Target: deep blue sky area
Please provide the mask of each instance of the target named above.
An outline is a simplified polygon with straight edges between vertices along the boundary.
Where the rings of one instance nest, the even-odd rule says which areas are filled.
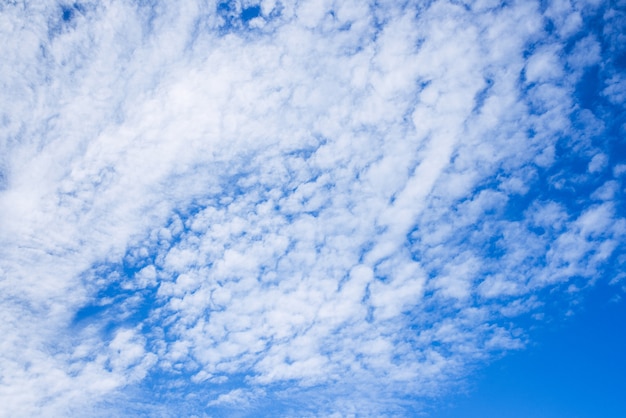
[[[528,332],[532,341],[526,349],[512,353],[496,361],[478,373],[467,394],[458,395],[439,411],[432,413],[432,418],[472,417],[549,418],[569,418],[626,417],[626,300],[615,298],[615,287],[601,281],[595,287],[585,291],[585,297],[572,315],[554,320]]]

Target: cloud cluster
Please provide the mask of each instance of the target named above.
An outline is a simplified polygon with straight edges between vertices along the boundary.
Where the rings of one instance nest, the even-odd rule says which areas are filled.
[[[99,415],[255,414],[294,415],[407,414],[420,408],[422,400],[445,393],[477,363],[524,345],[527,335],[518,318],[531,315],[540,318],[547,291],[570,298],[571,289],[592,284],[604,270],[623,262],[624,161],[618,159],[625,122],[618,111],[624,103],[623,62],[613,58],[624,45],[622,30],[626,20],[618,10],[598,1],[461,1],[395,2],[329,1],[197,1],[180,5],[130,0],[105,2],[14,2],[0,6],[1,53],[0,80],[5,95],[0,104],[2,135],[0,154],[0,329],[6,337],[0,345],[0,401],[6,415]]]

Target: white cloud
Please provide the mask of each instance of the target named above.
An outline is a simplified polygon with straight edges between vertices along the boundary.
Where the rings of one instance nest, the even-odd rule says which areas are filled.
[[[572,52],[568,57],[569,63],[573,66],[582,68],[596,64],[601,61],[601,47],[595,36],[587,36],[577,42]]]
[[[588,167],[588,171],[591,173],[595,173],[601,171],[606,165],[608,161],[608,159],[606,155],[602,153],[599,153],[594,156],[589,163]]]
[[[529,58],[526,69],[526,78],[530,83],[539,82],[554,81],[563,77],[563,69],[559,59],[559,50],[554,46],[549,47],[545,47],[537,51]]]

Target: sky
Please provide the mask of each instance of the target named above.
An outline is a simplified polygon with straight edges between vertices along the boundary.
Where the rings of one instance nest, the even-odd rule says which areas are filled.
[[[26,1],[0,1],[0,310],[0,417],[261,417],[625,417],[626,413],[626,277],[626,2],[622,0],[300,0],[192,0]]]

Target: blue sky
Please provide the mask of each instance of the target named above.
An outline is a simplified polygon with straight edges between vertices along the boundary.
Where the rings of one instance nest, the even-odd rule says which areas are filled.
[[[493,362],[490,366],[477,372],[471,379],[466,391],[443,400],[445,406],[431,412],[430,416],[443,418],[461,416],[471,417],[494,416],[525,417],[529,416],[548,417],[590,417],[598,415],[616,417],[626,415],[626,405],[623,400],[626,383],[623,377],[626,371],[626,361],[623,356],[626,345],[623,319],[626,315],[626,303],[614,300],[614,290],[605,284],[600,284],[586,294],[584,302],[574,315],[564,320],[555,318],[551,323],[531,332],[533,341],[526,350],[513,353]]]
[[[0,333],[0,416],[194,416],[198,417],[307,416],[455,416],[624,417],[626,326],[625,180],[626,176],[626,2],[601,0],[509,1],[196,0],[183,3],[135,0],[65,2],[11,2],[0,5],[1,56],[0,71]]]

